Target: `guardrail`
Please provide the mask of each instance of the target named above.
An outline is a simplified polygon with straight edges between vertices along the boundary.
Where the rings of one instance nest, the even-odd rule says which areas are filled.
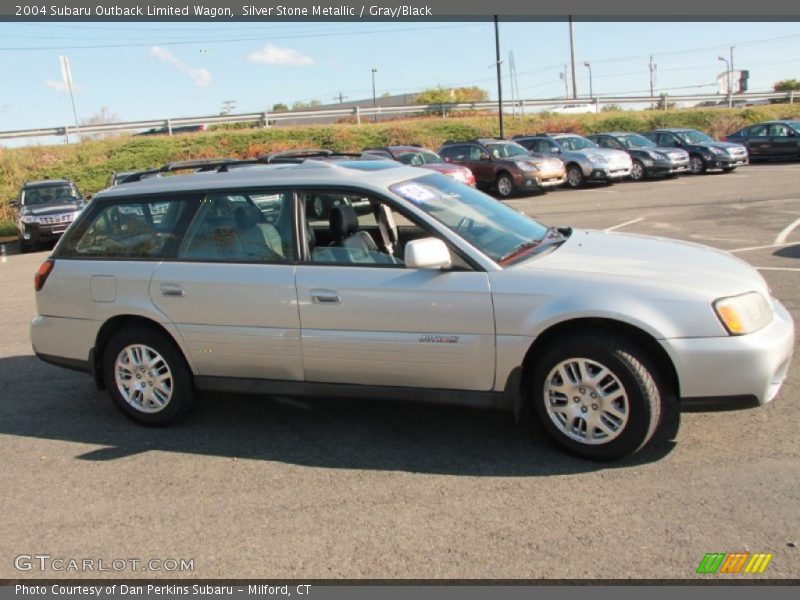
[[[447,115],[451,111],[496,110],[499,103],[490,101],[473,103],[451,103],[381,107],[375,106],[335,109],[277,112],[266,112],[157,119],[82,126],[70,126],[8,131],[0,131],[0,139],[52,136],[63,136],[117,132],[163,128],[171,136],[173,128],[192,125],[255,122],[266,128],[285,120],[353,117],[359,125],[362,120],[379,116],[427,113]],[[572,99],[525,99],[503,102],[504,111],[524,112],[529,109],[577,104],[593,104],[597,113],[606,105],[617,104],[647,104],[665,106],[673,102],[727,101],[729,96],[716,94],[688,95],[663,95],[657,96],[612,96]],[[792,104],[794,100],[795,92],[740,93],[733,96],[733,102],[737,104],[762,100],[786,99]]]

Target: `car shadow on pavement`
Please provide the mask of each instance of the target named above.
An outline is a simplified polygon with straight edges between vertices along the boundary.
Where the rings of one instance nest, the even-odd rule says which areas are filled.
[[[424,404],[353,400],[301,400],[222,394],[203,395],[185,420],[168,428],[147,428],[131,422],[116,409],[105,392],[98,392],[89,376],[45,364],[33,356],[0,357],[0,377],[4,398],[0,405],[0,434],[98,445],[102,447],[76,457],[82,460],[99,461],[115,460],[150,451],[172,452],[280,462],[312,467],[380,470],[470,476],[537,476],[573,474],[640,465],[660,460],[674,448],[677,422],[641,452],[632,457],[611,463],[597,463],[569,456],[549,443],[538,426],[524,421],[516,425],[511,413]]]
[[[776,250],[773,254],[774,256],[786,258],[793,258],[797,259],[800,258],[800,244],[797,244],[785,247]]]

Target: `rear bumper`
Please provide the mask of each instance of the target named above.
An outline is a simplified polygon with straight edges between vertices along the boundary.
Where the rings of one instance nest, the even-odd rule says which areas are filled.
[[[787,375],[795,344],[795,329],[791,316],[778,301],[774,300],[776,312],[771,323],[759,331],[749,335],[708,338],[688,338],[661,340],[662,345],[672,359],[678,376],[681,395],[690,405],[694,398],[706,404],[716,399],[721,405],[736,397],[752,397],[759,404],[765,404],[776,397]]]

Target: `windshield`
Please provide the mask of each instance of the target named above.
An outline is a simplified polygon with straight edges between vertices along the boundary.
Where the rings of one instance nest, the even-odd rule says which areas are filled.
[[[547,232],[546,228],[531,218],[505,205],[480,191],[437,173],[398,183],[390,186],[391,191],[420,208],[495,261],[499,261],[526,243],[541,241]]]
[[[707,135],[699,131],[693,130],[678,132],[676,134],[680,139],[686,143],[690,144],[694,144],[711,142],[715,142],[715,140]]]
[[[492,143],[486,145],[493,158],[504,158],[520,156],[530,156],[530,152],[522,146],[516,143]]]
[[[81,201],[80,194],[73,184],[55,184],[38,186],[23,190],[21,200],[21,206],[32,206],[52,204],[77,203]]]
[[[629,135],[619,136],[614,138],[626,148],[632,148],[653,147],[657,146],[654,142],[643,136],[638,134],[627,134]]]
[[[395,155],[398,161],[404,164],[414,166],[428,164],[438,164],[443,163],[443,160],[435,153],[428,151],[405,151]]]
[[[578,136],[568,136],[568,137],[555,138],[556,143],[560,146],[562,150],[571,150],[573,151],[597,148],[599,146],[588,139]]]

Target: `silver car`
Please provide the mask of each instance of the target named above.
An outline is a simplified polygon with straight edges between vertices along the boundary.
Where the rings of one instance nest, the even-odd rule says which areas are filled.
[[[356,396],[436,402],[533,412],[553,439],[570,452],[594,459],[614,459],[642,449],[679,400],[726,404],[732,400],[764,405],[776,396],[786,376],[794,344],[794,322],[756,270],[732,255],[696,244],[618,233],[548,228],[476,190],[443,175],[387,161],[307,162],[235,169],[228,172],[155,179],[117,186],[98,194],[39,269],[35,281],[38,314],[30,325],[34,352],[47,362],[89,372],[125,414],[141,423],[164,426],[187,413],[198,391],[234,391],[278,395]],[[326,221],[306,213],[309,198],[317,194],[369,197],[372,211],[359,215],[345,203],[335,205]]]
[[[531,151],[546,156],[557,156],[564,162],[566,169],[566,184],[573,188],[580,188],[590,181],[610,183],[624,179],[630,176],[633,164],[631,157],[624,151],[600,147],[594,142],[577,134],[560,133],[558,134],[541,134],[533,136],[514,136],[513,140]]]

